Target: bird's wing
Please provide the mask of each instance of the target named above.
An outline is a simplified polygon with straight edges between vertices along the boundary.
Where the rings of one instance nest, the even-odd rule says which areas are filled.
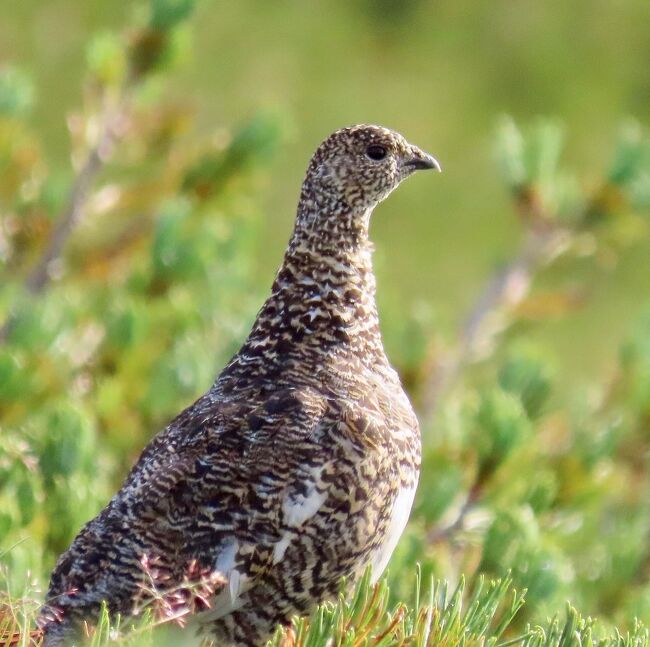
[[[283,528],[287,525],[299,526],[315,513],[326,495],[317,488],[318,467],[332,458],[319,435],[328,413],[328,404],[322,396],[307,390],[286,389],[277,391],[257,403],[217,401],[206,395],[184,412],[148,445],[121,489],[104,511],[81,531],[53,573],[48,599],[60,607],[76,607],[79,611],[104,599],[111,600],[115,610],[127,611],[138,582],[142,580],[141,559],[146,556],[177,582],[192,562],[221,571],[229,581],[224,613],[235,607],[239,593],[277,561],[282,551]]]

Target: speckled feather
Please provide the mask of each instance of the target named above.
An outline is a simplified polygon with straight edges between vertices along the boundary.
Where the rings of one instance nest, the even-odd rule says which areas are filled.
[[[417,420],[396,374],[386,358],[379,331],[368,229],[371,210],[417,168],[437,168],[437,162],[393,131],[375,126],[357,126],[337,131],[320,145],[309,165],[302,188],[294,232],[269,297],[261,309],[249,337],[206,394],[179,415],[146,448],[121,489],[103,511],[84,528],[56,564],[46,601],[59,612],[58,619],[45,622],[46,646],[58,645],[74,632],[82,619],[95,617],[103,599],[113,612],[129,613],[142,576],[141,561],[143,554],[162,561],[174,580],[180,580],[191,561],[223,572],[228,581],[207,610],[194,617],[199,629],[214,635],[220,644],[262,645],[278,622],[286,622],[335,594],[342,575],[354,581],[370,563],[379,577],[406,523],[419,473],[420,443]]]

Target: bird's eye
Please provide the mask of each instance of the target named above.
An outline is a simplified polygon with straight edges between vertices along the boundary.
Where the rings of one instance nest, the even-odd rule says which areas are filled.
[[[387,154],[387,151],[385,147],[377,145],[370,145],[366,150],[366,154],[368,158],[375,161],[379,161],[385,158]]]

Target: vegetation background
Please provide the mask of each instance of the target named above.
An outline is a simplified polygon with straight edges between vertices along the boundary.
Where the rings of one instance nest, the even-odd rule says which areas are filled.
[[[241,342],[271,282],[289,234],[306,161],[322,138],[341,125],[368,121],[393,127],[440,159],[445,173],[413,179],[376,211],[372,227],[382,326],[388,352],[416,404],[422,421],[425,457],[417,507],[389,571],[391,618],[398,600],[417,610],[415,562],[429,575],[456,584],[464,574],[468,592],[477,591],[478,574],[512,578],[512,586],[529,591],[506,633],[510,637],[562,610],[565,600],[601,619],[601,629],[634,630],[634,617],[650,623],[650,523],[648,453],[650,434],[650,149],[645,128],[650,120],[650,4],[644,0],[553,2],[340,0],[304,2],[153,0],[148,3],[56,0],[23,2],[0,4],[0,321],[4,321],[0,344],[0,553],[6,590],[1,601],[8,635],[29,621],[56,558],[83,524],[105,504],[149,438],[205,389]]]

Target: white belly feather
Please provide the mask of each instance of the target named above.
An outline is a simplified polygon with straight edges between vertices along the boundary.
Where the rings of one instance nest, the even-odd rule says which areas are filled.
[[[372,583],[376,582],[384,571],[408,521],[416,490],[417,484],[416,482],[412,486],[403,488],[398,494],[394,502],[390,515],[389,525],[382,544],[371,558],[370,563],[372,570]]]

